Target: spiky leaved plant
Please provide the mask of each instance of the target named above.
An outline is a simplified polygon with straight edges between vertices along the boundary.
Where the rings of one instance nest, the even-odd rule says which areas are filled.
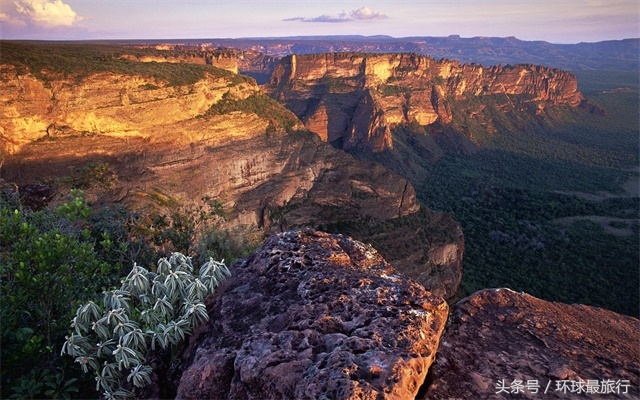
[[[73,332],[67,337],[61,352],[74,357],[84,372],[95,371],[96,391],[101,392],[106,399],[132,398],[133,392],[127,388],[141,388],[151,383],[151,367],[146,364],[148,350],[155,350],[157,345],[165,349],[184,340],[199,323],[209,320],[204,300],[230,273],[224,263],[211,259],[200,267],[199,271],[195,274],[191,259],[180,253],[174,253],[168,258],[158,260],[156,273],[134,264],[132,271],[122,280],[120,289],[103,292],[102,304],[89,302],[79,307],[71,325]]]

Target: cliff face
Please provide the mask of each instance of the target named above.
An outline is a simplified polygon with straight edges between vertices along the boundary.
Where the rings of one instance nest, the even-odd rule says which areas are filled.
[[[567,72],[545,67],[527,65],[486,67],[443,60],[439,61],[414,54],[381,54],[333,53],[314,55],[291,55],[283,58],[275,70],[267,87],[274,97],[285,104],[302,119],[307,127],[315,132],[324,140],[337,143],[346,149],[364,148],[377,152],[392,148],[391,128],[400,124],[416,123],[425,126],[437,123],[448,124],[453,121],[454,106],[458,101],[485,97],[500,98],[503,109],[520,110],[533,107],[536,112],[542,112],[546,107],[559,105],[577,107],[582,101],[575,77]]]
[[[236,99],[242,99],[257,93],[259,89],[247,79],[231,80],[227,77],[209,74],[192,85],[170,86],[165,82],[149,77],[124,75],[108,72],[93,74],[81,79],[69,78],[42,80],[30,73],[19,72],[13,65],[0,65],[0,107],[3,111],[0,117],[0,137],[3,150],[9,154],[17,152],[22,146],[35,140],[63,135],[105,135],[113,137],[141,137],[156,141],[169,136],[175,138],[183,136],[183,141],[191,141],[195,132],[187,122],[204,113],[224,96]],[[247,132],[262,129],[267,125],[254,120],[242,131]]]
[[[124,54],[121,58],[134,61],[145,62],[157,62],[184,63],[208,65],[227,70],[234,73],[239,73],[253,77],[260,84],[267,82],[280,59],[252,50],[220,49],[203,49],[186,46],[177,45],[171,46],[156,48],[148,54]]]
[[[209,301],[210,322],[186,352],[176,398],[185,399],[316,399],[323,398],[348,399],[415,399],[433,360],[446,321],[448,308],[446,302],[424,290],[422,286],[400,275],[372,248],[342,236],[309,231],[296,231],[274,236],[255,254],[232,267],[232,275]]]
[[[235,52],[229,51],[186,51],[182,53],[175,51],[168,52],[163,55],[161,50],[158,55],[138,55],[126,54],[121,57],[124,59],[140,62],[158,62],[181,63],[199,64],[204,65],[209,65],[235,73],[238,73],[238,58]]]
[[[295,116],[271,99],[263,95],[252,80],[208,74],[193,84],[172,86],[161,80],[141,76],[101,73],[86,76],[43,80],[30,73],[19,72],[13,65],[3,65],[0,83],[0,142],[5,150],[1,178],[22,185],[36,181],[55,182],[83,179],[95,165],[106,167],[114,177],[108,190],[96,185],[87,193],[93,201],[119,202],[135,210],[162,211],[176,205],[201,206],[206,196],[221,203],[225,213],[224,228],[255,227],[268,233],[295,227],[316,227],[369,219],[380,222],[401,217],[413,219],[420,209],[413,187],[404,179],[377,164],[360,161],[320,141],[312,134],[305,132],[286,132],[283,123],[294,129],[302,126]],[[438,241],[425,238],[427,245],[415,248],[416,254],[405,267],[418,270],[416,277],[429,265],[427,254]],[[459,278],[462,260],[460,255],[451,264],[438,264]],[[461,245],[462,237],[455,236],[443,244]],[[445,294],[450,297],[457,289],[457,284],[449,287]],[[386,227],[383,231],[393,236],[396,228]]]
[[[162,83],[144,78],[109,74],[91,75],[77,84],[70,80],[43,82],[31,75],[20,75],[10,66],[3,69],[5,79],[0,86],[3,112],[0,122],[5,149],[15,156],[8,159],[4,171],[6,178],[16,181],[25,181],[57,175],[45,165],[62,159],[70,165],[92,161],[104,161],[113,166],[124,192],[117,196],[132,203],[143,202],[143,196],[134,194],[161,190],[184,202],[206,194],[218,198],[226,197],[235,222],[269,227],[272,223],[271,210],[288,205],[296,211],[285,222],[281,214],[279,224],[310,223],[336,220],[341,216],[371,215],[385,219],[413,213],[419,209],[413,189],[408,183],[379,165],[359,162],[347,155],[319,143],[305,133],[266,132],[270,122],[267,118],[248,111],[237,110],[218,114],[207,114],[207,110],[223,98],[240,103],[260,90],[250,82],[235,84],[227,79],[208,76],[194,84],[176,87],[162,87]],[[335,208],[334,212],[320,212],[330,207]],[[136,176],[130,171],[140,171],[142,176]],[[201,175],[193,175],[194,170],[201,171]],[[300,212],[303,203],[306,211]]]

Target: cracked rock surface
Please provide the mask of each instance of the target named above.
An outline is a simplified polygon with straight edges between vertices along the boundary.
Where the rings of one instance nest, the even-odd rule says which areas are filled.
[[[234,266],[232,276],[210,300],[210,320],[206,331],[193,339],[185,357],[189,359],[180,380],[177,398],[206,399],[315,399],[328,398],[349,399],[414,398],[423,384],[439,343],[448,312],[446,302],[426,291],[423,286],[399,274],[372,248],[341,235],[333,235],[312,231],[289,231],[271,237],[261,250]]]

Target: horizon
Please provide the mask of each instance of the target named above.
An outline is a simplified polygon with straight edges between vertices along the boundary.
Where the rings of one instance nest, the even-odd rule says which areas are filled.
[[[567,0],[560,3],[549,0],[527,1],[489,0],[483,1],[459,0],[453,4],[443,0],[424,1],[410,0],[398,4],[389,0],[345,1],[330,0],[320,4],[293,0],[266,1],[240,0],[233,3],[214,4],[203,0],[180,2],[169,0],[140,0],[134,3],[117,0],[106,2],[94,0],[0,0],[0,40],[86,41],[245,39],[270,39],[337,36],[386,36],[396,39],[416,37],[506,38],[514,37],[522,41],[541,41],[557,44],[589,43],[614,40],[634,39],[640,37],[640,5],[634,0]]]
[[[566,43],[551,42],[543,40],[530,40],[524,39],[514,36],[484,36],[480,35],[472,36],[463,36],[455,34],[440,36],[427,35],[423,36],[409,36],[399,37],[388,35],[346,35],[299,35],[277,36],[258,36],[236,37],[191,37],[173,38],[169,37],[161,38],[120,38],[106,39],[102,38],[82,39],[6,39],[0,36],[0,41],[26,42],[65,43],[77,42],[80,43],[92,43],[111,42],[119,44],[128,44],[128,42],[139,42],[156,43],[183,41],[202,41],[215,40],[224,41],[261,40],[272,40],[276,41],[287,40],[311,41],[316,40],[329,40],[334,39],[339,40],[347,38],[357,38],[363,40],[373,40],[376,38],[384,38],[397,41],[415,39],[432,38],[436,39],[453,38],[458,38],[463,40],[484,39],[514,39],[523,42],[538,42],[556,45],[567,45],[590,44],[606,42],[617,42],[631,40],[640,40],[640,36],[634,37],[626,37],[618,39],[609,39],[594,41],[586,41]]]

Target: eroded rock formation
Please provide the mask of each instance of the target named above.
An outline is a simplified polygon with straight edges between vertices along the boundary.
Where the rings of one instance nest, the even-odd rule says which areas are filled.
[[[184,399],[315,399],[324,398],[347,399],[407,399],[415,397],[423,383],[434,357],[447,315],[448,305],[441,299],[430,294],[420,285],[400,275],[372,248],[343,236],[309,231],[290,231],[272,237],[260,251],[232,267],[233,274],[209,302],[210,321],[204,333],[190,342],[194,345],[186,354],[188,361],[179,384],[177,397]]]
[[[157,49],[151,54],[123,54],[121,58],[134,61],[143,62],[156,62],[185,63],[207,65],[211,65],[234,73],[238,73],[238,56],[239,52],[233,50],[219,49],[214,49],[210,50],[179,46],[171,46],[171,49]]]
[[[262,94],[252,80],[213,70],[195,83],[175,86],[151,77],[103,72],[80,77],[43,78],[10,65],[2,65],[0,69],[0,141],[7,153],[2,168],[2,178],[23,185],[39,181],[80,180],[92,183],[105,177],[96,175],[96,166],[110,178],[88,191],[89,200],[121,203],[146,213],[182,205],[202,206],[205,198],[218,201],[225,213],[223,228],[254,227],[268,233],[296,227],[312,227],[370,219],[379,223],[400,217],[412,218],[420,208],[413,187],[406,180],[377,164],[360,161],[319,141],[313,134],[294,131],[302,126],[293,114]],[[397,266],[446,297],[454,295],[460,281],[462,260],[462,235],[446,236],[433,229],[410,251],[391,248],[399,243],[390,241],[380,247],[385,254],[397,254]],[[424,270],[437,270],[453,277],[453,284],[428,281]],[[456,257],[443,263],[438,250],[447,244],[457,248]],[[395,228],[387,226],[378,231],[393,237],[403,234]],[[419,222],[429,223],[440,220],[435,212]],[[282,119],[290,122],[294,132],[286,132],[281,125]],[[368,239],[354,230],[353,236]]]
[[[309,128],[322,138],[348,150],[355,148],[379,152],[393,147],[392,128],[400,124],[416,123],[423,126],[452,123],[456,102],[476,98],[498,98],[504,111],[528,108],[528,112],[542,112],[546,107],[561,105],[576,107],[582,102],[582,96],[577,88],[577,81],[571,73],[546,67],[527,65],[487,67],[444,60],[439,61],[423,56],[407,54],[330,53],[332,54],[292,55],[283,58],[275,70],[267,88],[273,96],[297,114]]]
[[[433,367],[424,399],[490,399],[535,398],[541,397],[564,399],[597,396],[600,392],[604,398],[638,399],[640,383],[638,357],[640,349],[640,323],[638,319],[595,307],[548,302],[523,293],[517,293],[508,289],[492,289],[478,292],[456,305],[441,344],[436,362]],[[605,394],[608,387],[612,391]]]
[[[157,141],[184,135],[181,142],[203,139],[191,122],[195,117],[200,116],[224,97],[236,99],[242,99],[257,93],[259,89],[248,79],[230,79],[230,75],[210,73],[191,85],[171,86],[166,82],[149,77],[125,75],[108,72],[92,74],[81,79],[71,77],[45,80],[19,70],[14,65],[0,65],[0,127],[0,143],[4,151],[10,154],[18,151],[22,145],[38,140],[63,135],[105,135],[113,137],[141,137]],[[239,135],[265,128],[267,122],[248,119],[244,125],[233,127],[233,118],[230,118],[229,132],[234,128],[240,130]]]

